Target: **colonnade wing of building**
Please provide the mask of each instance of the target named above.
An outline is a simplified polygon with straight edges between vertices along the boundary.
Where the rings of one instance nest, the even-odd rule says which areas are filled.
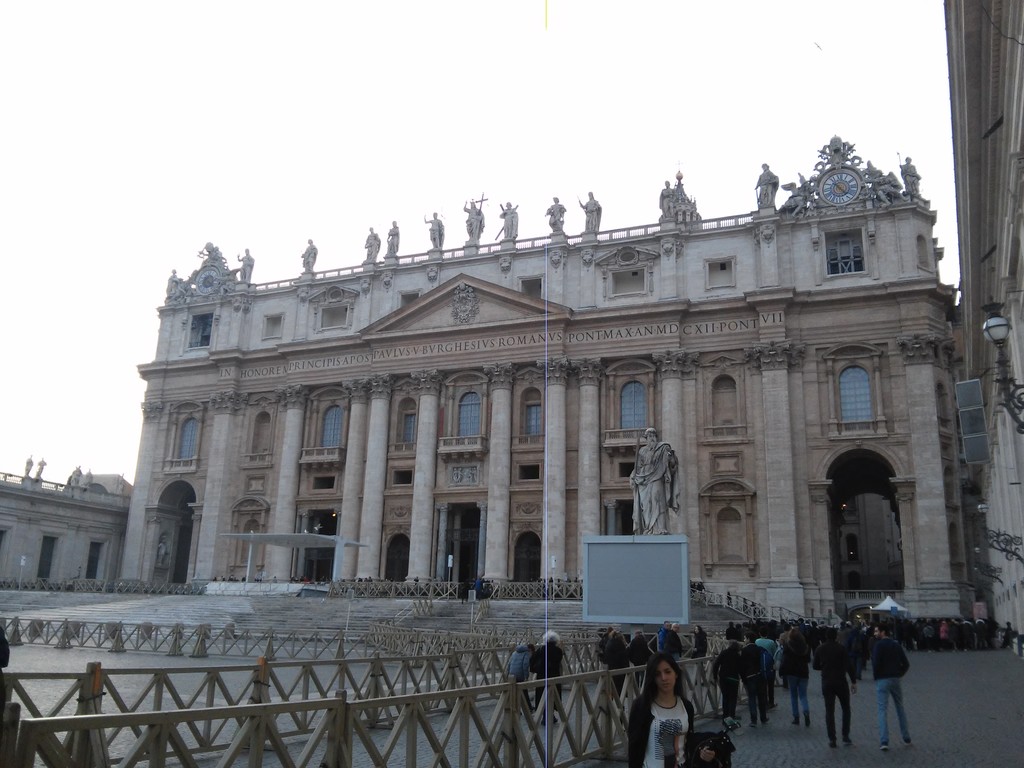
[[[635,534],[634,471],[638,448],[649,426],[675,451],[679,509],[667,515],[666,532],[688,535],[692,576],[711,588],[815,616],[876,604],[888,592],[918,613],[957,612],[970,597],[965,581],[952,392],[951,290],[939,282],[929,204],[911,195],[868,196],[870,172],[859,175],[851,145],[836,139],[820,151],[822,167],[796,201],[718,220],[663,217],[657,224],[619,230],[398,256],[282,282],[171,296],[162,310],[157,360],[140,368],[148,384],[136,493],[129,521],[124,574],[133,578],[327,580],[335,574],[333,547],[278,548],[223,538],[222,533],[320,534],[366,545],[348,552],[341,570],[344,578],[408,580],[573,580],[581,577],[583,536]],[[839,169],[854,193],[832,196]]]

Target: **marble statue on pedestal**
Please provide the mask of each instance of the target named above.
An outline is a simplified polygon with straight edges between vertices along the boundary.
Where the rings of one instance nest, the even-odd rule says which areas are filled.
[[[674,196],[670,181],[665,181],[664,186],[659,195],[659,205],[661,212],[661,220],[674,220],[675,216],[674,211]]]
[[[366,256],[363,263],[373,263],[376,259],[379,253],[381,246],[381,240],[372,227],[369,230],[369,234],[366,239],[364,246],[366,250]]]
[[[757,200],[759,208],[775,208],[775,199],[779,186],[779,177],[771,171],[768,164],[762,164],[762,172],[759,177],[755,188],[757,192]]]
[[[549,225],[553,233],[563,234],[564,217],[567,209],[561,204],[558,197],[554,197],[552,205],[547,209],[546,214],[549,219]]]
[[[920,196],[919,187],[921,177],[917,172],[915,167],[912,163],[912,159],[908,156],[906,160],[900,167],[902,177],[906,196],[911,199],[916,198]]]
[[[515,240],[518,236],[518,220],[519,216],[517,211],[518,206],[513,207],[511,202],[507,202],[505,208],[501,210],[500,217],[503,221],[503,226],[501,234],[502,238],[506,240]]]
[[[629,476],[634,498],[634,513],[633,526],[635,535],[667,534],[667,515],[669,511],[677,513],[680,506],[678,457],[668,443],[658,441],[658,436],[654,427],[644,430],[646,444],[638,447],[634,471]]]
[[[26,460],[25,467],[24,477],[28,478],[29,477],[34,464],[33,458],[30,454],[30,457]]]
[[[308,239],[308,245],[302,256],[303,266],[305,272],[313,272],[318,253],[318,250],[313,243],[312,239]]]
[[[238,256],[237,259],[242,265],[238,271],[239,281],[244,284],[250,284],[254,265],[254,258],[251,256],[248,248],[245,248],[245,256]]]
[[[386,257],[396,257],[398,251],[400,240],[400,232],[396,221],[392,221],[392,226],[387,235],[387,248]]]
[[[468,201],[468,207],[464,206],[464,210],[467,214],[466,226],[469,245],[478,245],[485,225],[484,215],[481,208],[477,208],[476,201]]]
[[[600,204],[594,197],[594,193],[588,192],[588,202],[578,201],[585,214],[585,224],[584,233],[589,234],[595,234],[599,231],[602,212],[602,208]]]
[[[432,220],[424,217],[424,223],[429,224],[429,233],[432,249],[440,250],[443,249],[445,234],[445,227],[443,221],[439,219],[438,214],[434,211]]]
[[[42,457],[36,466],[36,470],[34,478],[37,480],[41,480],[42,473],[48,463]]]

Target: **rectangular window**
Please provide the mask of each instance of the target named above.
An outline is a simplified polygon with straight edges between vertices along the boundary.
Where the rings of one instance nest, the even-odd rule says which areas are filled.
[[[283,333],[283,315],[271,315],[264,317],[263,334],[262,338],[266,339],[281,338]]]
[[[85,578],[90,579],[95,579],[99,577],[99,567],[103,546],[103,542],[90,542]]]
[[[543,299],[543,286],[541,277],[525,278],[521,280],[520,285],[521,292],[528,296],[539,299]]]
[[[706,262],[706,282],[707,288],[733,287],[735,284],[734,259],[726,259]]]
[[[194,315],[191,320],[188,348],[191,349],[209,347],[211,342],[213,323],[213,313],[204,313],[206,314]]]
[[[542,434],[542,411],[541,404],[537,403],[530,403],[525,406],[525,419],[524,430],[526,435],[538,435]]]
[[[46,579],[50,578],[53,559],[57,542],[57,538],[52,536],[43,536],[41,546],[37,574],[37,578]]]
[[[416,413],[406,413],[402,415],[402,442],[407,443],[414,443],[416,438]]]
[[[540,480],[540,464],[524,464],[518,466],[518,480]]]
[[[348,322],[348,305],[341,306],[332,306],[324,307],[321,311],[321,329],[338,328],[347,326]]]
[[[866,271],[865,270],[860,232],[842,232],[840,233],[826,234],[827,275],[837,275],[859,273]]]
[[[635,467],[635,462],[620,462],[618,465],[618,474],[619,478],[628,478],[632,474]]]
[[[406,292],[401,294],[401,306],[404,307],[409,305],[413,303],[419,296],[419,292]]]
[[[413,482],[413,470],[409,469],[405,469],[401,470],[394,470],[393,475],[393,485],[397,486],[402,485],[411,485]]]
[[[327,476],[313,476],[313,490],[329,490],[335,488],[335,476],[331,475]]]
[[[634,269],[636,270],[622,271],[612,273],[612,287],[613,295],[630,294],[642,293],[645,289],[645,271],[642,269]]]

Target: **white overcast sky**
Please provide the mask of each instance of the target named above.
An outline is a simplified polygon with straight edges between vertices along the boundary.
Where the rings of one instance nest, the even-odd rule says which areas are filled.
[[[574,202],[591,190],[604,207],[603,230],[655,222],[659,189],[680,169],[704,219],[749,212],[755,207],[754,184],[764,161],[786,182],[811,173],[819,148],[837,133],[885,172],[909,154],[923,178],[921,189],[939,215],[936,235],[944,249],[943,280],[957,283],[957,251],[944,14],[941,0],[718,2],[682,0],[548,0],[530,0],[317,2],[121,2],[6,2],[0,18],[0,259],[0,320],[4,333],[0,471],[20,473],[29,454],[49,462],[43,478],[63,482],[75,466],[134,479],[144,388],[135,366],[152,359],[167,277],[173,269],[186,276],[199,264],[195,254],[210,240],[232,261],[247,247],[255,258],[255,283],[295,278],[308,237],[319,246],[318,270],[358,264],[368,226],[384,235],[395,218],[402,230],[401,253],[423,252],[430,246],[423,216],[436,210],[447,217],[449,248],[463,239],[465,199],[487,193],[485,242],[497,233],[496,201],[519,204],[521,238],[547,234],[545,210],[554,194],[568,205],[567,231],[582,231],[584,216]]]

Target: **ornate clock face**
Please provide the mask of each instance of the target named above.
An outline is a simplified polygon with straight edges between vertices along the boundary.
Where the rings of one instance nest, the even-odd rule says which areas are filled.
[[[831,172],[823,177],[820,186],[820,195],[829,203],[835,205],[844,205],[854,200],[859,194],[861,190],[861,181],[858,175],[849,170],[842,169]]]
[[[220,276],[219,271],[212,267],[206,267],[199,272],[195,280],[197,291],[201,294],[207,295],[212,293],[217,290],[220,280]]]

